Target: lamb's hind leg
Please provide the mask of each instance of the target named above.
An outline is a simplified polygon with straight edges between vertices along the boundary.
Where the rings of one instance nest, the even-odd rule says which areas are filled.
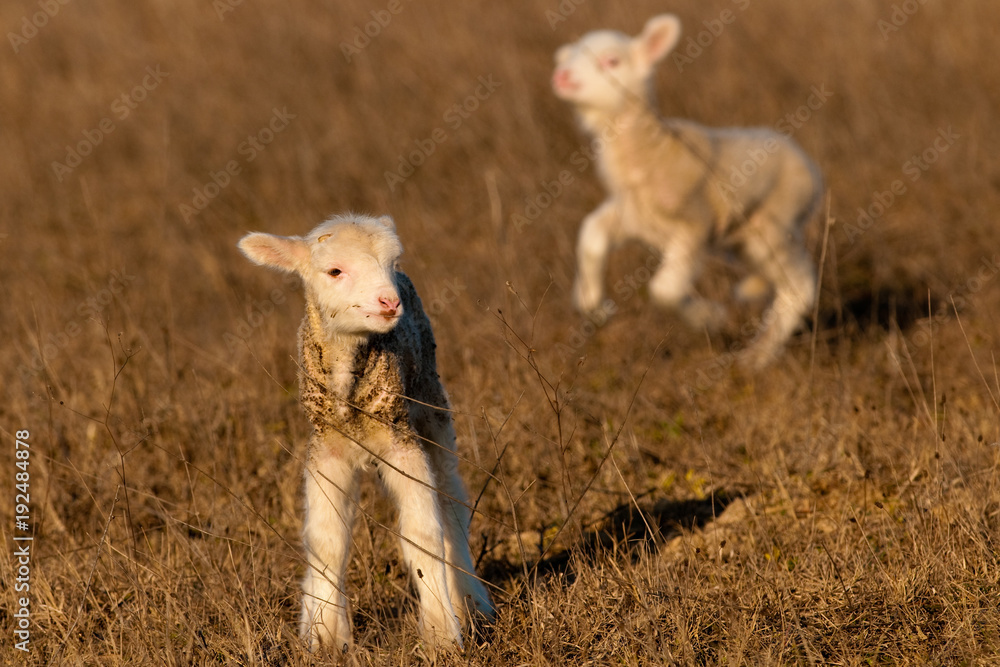
[[[350,552],[351,534],[358,494],[358,473],[349,461],[327,449],[324,444],[313,442],[305,475],[305,518],[303,533],[307,558],[307,566],[303,584],[303,596],[300,631],[312,650],[327,644],[342,650],[351,644],[351,631],[348,613],[348,602],[344,590],[344,575]]]
[[[693,291],[693,283],[700,269],[701,248],[697,239],[692,236],[679,234],[672,238],[664,251],[662,262],[650,280],[649,287],[651,295],[659,304],[677,311],[689,325],[697,329],[707,328],[711,331],[718,329],[726,320],[726,311],[722,305],[697,296]]]
[[[435,477],[430,468],[426,453],[416,443],[396,444],[379,465],[380,475],[399,512],[399,530],[403,555],[418,592],[420,605],[420,633],[432,645],[455,643],[461,646],[461,629],[449,593],[444,536]]]
[[[469,526],[471,515],[466,489],[458,471],[458,462],[455,450],[455,435],[451,420],[440,413],[428,418],[432,423],[430,441],[425,444],[442,492],[439,496],[444,533],[446,558],[448,562],[448,581],[453,607],[462,617],[463,623],[470,626],[477,616],[491,622],[495,617],[495,612],[486,586],[476,575],[469,547]]]
[[[751,220],[752,234],[748,236],[744,246],[744,251],[748,259],[774,287],[774,298],[762,317],[763,324],[754,341],[743,353],[743,362],[750,367],[759,369],[771,363],[812,307],[816,294],[816,278],[814,265],[798,232],[778,230],[769,220]]]

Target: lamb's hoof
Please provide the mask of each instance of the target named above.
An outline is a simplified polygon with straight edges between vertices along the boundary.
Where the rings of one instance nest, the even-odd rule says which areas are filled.
[[[768,281],[758,274],[751,274],[742,280],[734,289],[734,296],[737,301],[750,304],[763,302],[772,293],[772,286]]]
[[[579,313],[588,318],[593,319],[595,314],[602,310],[599,296],[597,299],[584,296],[577,290],[574,295],[573,302],[575,308]]]
[[[576,308],[579,313],[594,324],[598,326],[602,326],[607,323],[611,316],[617,310],[614,301],[609,299],[602,302],[598,299],[592,303],[589,300],[582,303],[580,299],[575,299]]]
[[[684,318],[690,326],[696,329],[703,329],[713,333],[722,329],[728,318],[726,308],[720,304],[705,300],[698,299],[689,301],[682,306],[682,313]]]
[[[300,636],[310,652],[316,652],[322,650],[329,650],[338,654],[343,654],[349,651],[353,644],[350,624],[346,617],[335,616],[336,620],[327,618],[327,624],[320,620],[313,620],[313,616],[307,615],[300,625]]]
[[[585,317],[596,326],[601,327],[605,325],[610,319],[614,311],[611,309],[603,307],[599,307],[583,314]]]
[[[740,352],[737,356],[737,363],[742,369],[753,372],[760,371],[772,364],[777,356],[777,352],[767,349],[754,346],[746,349]]]

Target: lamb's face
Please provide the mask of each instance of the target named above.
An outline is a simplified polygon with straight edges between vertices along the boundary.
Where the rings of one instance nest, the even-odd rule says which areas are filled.
[[[642,34],[632,39],[616,31],[597,31],[589,33],[575,43],[563,46],[556,53],[556,66],[552,80],[553,90],[557,96],[580,107],[612,112],[619,110],[629,101],[645,101],[647,97],[647,85],[656,63],[672,50],[680,36],[680,21],[672,15],[660,15],[649,20]]]
[[[613,110],[618,109],[629,96],[642,95],[644,81],[638,74],[631,58],[630,39],[621,33],[608,31],[591,32],[577,42],[561,47],[556,54],[556,68],[553,75],[552,83],[555,94],[560,98],[578,105]]]
[[[322,309],[329,317],[327,324],[336,330],[345,333],[385,333],[393,328],[403,313],[396,281],[396,274],[402,247],[395,233],[378,219],[350,224],[339,222],[320,225],[306,237],[310,251],[310,260],[303,277]]]
[[[325,326],[337,334],[363,335],[369,333],[386,333],[394,327],[403,313],[396,281],[397,265],[402,249],[391,219],[354,215],[335,218],[321,224],[304,237],[283,237],[259,233],[248,234],[239,243],[240,250],[255,263],[298,274],[302,277],[308,298],[314,300],[325,317]]]

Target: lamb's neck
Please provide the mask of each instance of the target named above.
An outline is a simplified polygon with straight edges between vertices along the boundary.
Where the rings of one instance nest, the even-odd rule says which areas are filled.
[[[357,354],[358,349],[368,340],[368,336],[361,334],[349,334],[338,331],[330,325],[331,314],[324,312],[324,308],[307,298],[306,311],[308,320],[314,336],[322,342],[325,354],[329,360],[335,372],[339,370],[346,370],[342,367],[352,364]]]
[[[592,146],[596,154],[600,170],[607,186],[614,189],[627,183],[633,166],[645,163],[643,156],[654,155],[669,155],[672,150],[682,148],[679,139],[665,129],[662,121],[647,104],[638,101],[615,111],[599,110],[581,111],[581,122],[594,139]]]
[[[299,331],[300,365],[299,369],[300,399],[307,415],[319,433],[323,433],[330,425],[343,424],[350,414],[350,399],[356,380],[355,374],[359,347],[366,338],[355,336],[345,336],[332,331],[322,309],[307,295],[305,317]]]
[[[617,144],[626,141],[645,141],[665,135],[661,121],[646,100],[636,100],[614,110],[592,107],[580,108],[579,114],[583,128],[596,138],[600,138],[609,143]]]

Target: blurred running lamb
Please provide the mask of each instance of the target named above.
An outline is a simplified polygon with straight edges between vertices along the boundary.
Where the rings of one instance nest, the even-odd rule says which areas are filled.
[[[602,303],[604,267],[609,250],[627,239],[637,239],[662,253],[662,261],[648,285],[651,295],[660,304],[676,309],[691,326],[715,329],[725,321],[725,308],[696,295],[692,289],[708,246],[738,249],[752,273],[735,288],[737,298],[751,300],[774,294],[754,342],[741,354],[744,364],[758,369],[772,362],[813,304],[816,294],[815,268],[803,241],[803,231],[822,195],[822,181],[818,167],[791,138],[765,128],[708,128],[686,120],[660,120],[652,107],[651,80],[655,65],[674,49],[682,32],[679,19],[671,14],[650,18],[641,35],[632,38],[615,31],[594,31],[557,51],[553,83],[555,95],[573,104],[583,129],[603,144],[598,157],[599,172],[610,196],[583,221],[578,240],[578,268],[574,291],[575,306],[585,314],[597,315]]]
[[[352,643],[344,581],[362,469],[372,464],[398,509],[403,554],[420,598],[420,632],[430,644],[461,643],[461,626],[480,616],[491,620],[495,614],[487,591],[475,574],[468,543],[469,507],[465,490],[457,471],[456,443],[448,400],[437,373],[434,334],[411,282],[396,266],[402,250],[391,218],[350,215],[328,219],[304,237],[249,233],[238,246],[252,262],[302,276],[307,309],[299,330],[300,400],[314,428],[306,461],[304,540],[308,563],[303,585],[301,633],[313,649],[322,644],[342,650]]]

